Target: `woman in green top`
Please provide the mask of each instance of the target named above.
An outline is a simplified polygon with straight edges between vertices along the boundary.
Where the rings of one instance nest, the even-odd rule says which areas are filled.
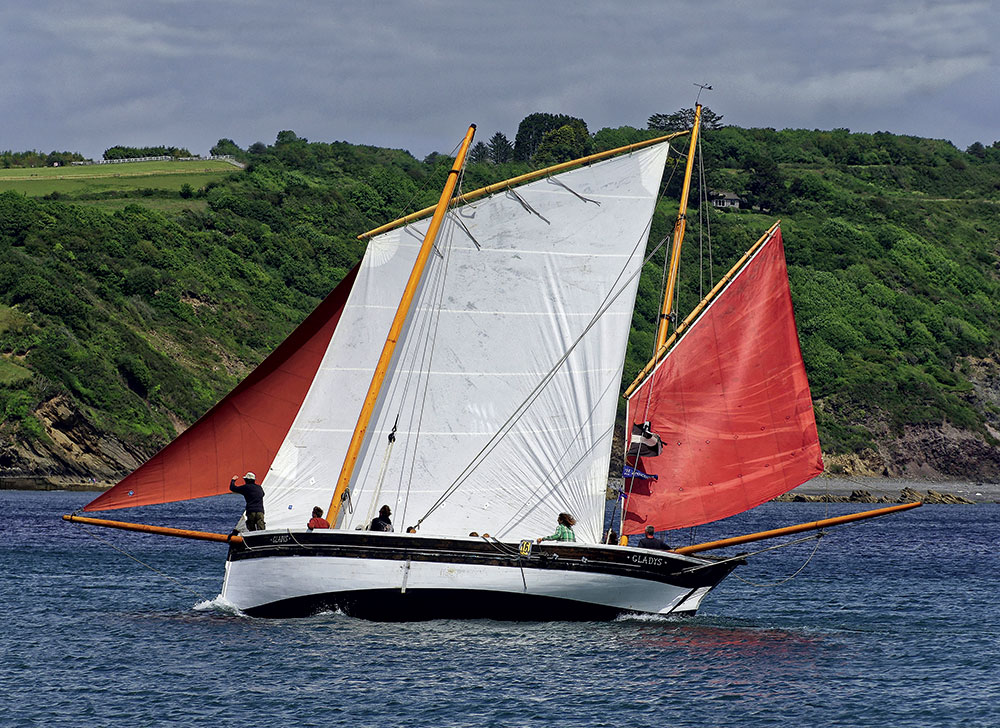
[[[555,533],[549,536],[537,538],[538,543],[547,540],[570,542],[575,542],[575,535],[572,529],[576,522],[573,516],[567,513],[559,513],[557,521],[557,527]]]

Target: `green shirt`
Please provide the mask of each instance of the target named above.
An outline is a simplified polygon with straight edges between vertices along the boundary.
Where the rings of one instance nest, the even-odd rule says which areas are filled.
[[[549,536],[543,537],[542,540],[549,540],[560,541],[575,542],[575,534],[571,528],[558,523],[555,533]]]

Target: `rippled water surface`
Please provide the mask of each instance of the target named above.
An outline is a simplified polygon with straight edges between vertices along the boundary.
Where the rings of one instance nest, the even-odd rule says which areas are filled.
[[[998,505],[932,506],[831,531],[796,578],[774,587],[804,565],[815,547],[813,541],[755,556],[708,597],[698,618],[682,620],[629,619],[608,623],[447,621],[379,625],[330,614],[294,621],[254,620],[220,610],[212,603],[221,586],[225,546],[71,526],[57,517],[90,501],[91,494],[0,492],[4,538],[0,550],[0,596],[6,612],[0,645],[0,725],[93,726],[197,725],[298,726],[358,725],[462,726],[1000,726],[1000,577],[996,547]],[[871,508],[846,504],[769,504],[720,524],[674,535],[673,543],[700,541]],[[231,497],[125,513],[124,518],[226,532],[243,502]]]

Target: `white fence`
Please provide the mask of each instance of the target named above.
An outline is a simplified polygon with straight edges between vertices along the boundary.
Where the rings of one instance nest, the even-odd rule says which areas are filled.
[[[192,162],[214,160],[226,161],[241,166],[232,155],[209,155],[211,156],[183,157],[161,156],[122,159],[75,161],[71,165],[80,166],[110,164],[117,164],[138,162],[159,161],[187,161]]]

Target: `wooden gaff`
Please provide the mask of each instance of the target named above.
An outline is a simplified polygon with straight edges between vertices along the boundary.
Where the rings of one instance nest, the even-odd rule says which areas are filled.
[[[62,515],[63,520],[70,522],[96,526],[183,538],[237,544],[243,544],[242,536],[156,526],[152,525],[83,517],[72,514]]]
[[[414,299],[438,232],[448,209],[468,150],[477,127],[471,124],[457,154],[403,293],[364,401],[326,517],[333,527],[337,526],[336,520],[340,510],[342,496],[349,486],[374,409],[397,344]]]
[[[672,549],[676,553],[689,554],[768,539],[813,530],[817,530],[831,526],[882,516],[922,506],[922,502],[909,503],[811,522],[710,542]]]
[[[614,156],[634,151],[685,135],[689,132],[685,130],[597,153],[537,170],[471,191],[454,198],[450,203],[455,206],[461,205],[506,189],[554,174],[569,169],[590,164]],[[357,236],[358,239],[366,239],[423,218],[434,212],[436,206],[422,209]]]
[[[658,350],[656,354],[624,392],[622,396],[627,399],[644,381],[647,376],[662,359],[673,344],[683,332],[704,310],[708,305],[725,287],[753,255],[769,238],[779,226],[780,220],[772,225],[741,258],[718,282],[713,288],[680,324],[675,327],[674,331]]]

